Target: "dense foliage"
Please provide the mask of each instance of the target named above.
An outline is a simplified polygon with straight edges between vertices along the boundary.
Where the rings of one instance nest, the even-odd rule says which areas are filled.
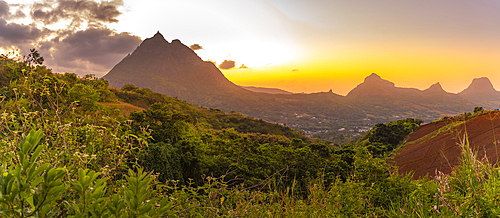
[[[129,85],[120,90],[109,87],[106,81],[90,75],[81,79],[73,74],[55,74],[41,65],[43,60],[33,52],[25,61],[14,61],[1,56],[0,128],[0,216],[13,217],[197,217],[207,216],[296,217],[367,216],[374,217],[401,216],[420,217],[443,216],[494,216],[499,214],[499,171],[486,163],[478,162],[464,141],[463,164],[450,175],[438,175],[436,180],[410,180],[411,176],[402,177],[397,174],[397,169],[387,164],[385,158],[401,145],[406,137],[418,128],[421,120],[409,119],[377,125],[357,142],[335,147],[328,143],[308,138],[287,127],[243,116],[237,113],[226,114],[216,109],[199,108],[180,100]]]

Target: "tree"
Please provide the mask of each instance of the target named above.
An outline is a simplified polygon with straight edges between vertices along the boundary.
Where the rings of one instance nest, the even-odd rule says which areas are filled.
[[[475,107],[474,110],[474,114],[479,113],[483,113],[484,111],[483,107]]]
[[[35,48],[31,48],[33,49],[30,49],[30,53],[26,56],[24,57],[25,61],[25,63],[29,65],[30,67],[35,64],[38,65],[42,65],[44,61],[44,59],[40,54]]]

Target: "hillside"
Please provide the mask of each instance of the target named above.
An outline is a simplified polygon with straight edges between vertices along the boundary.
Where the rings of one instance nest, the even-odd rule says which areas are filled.
[[[407,139],[405,146],[398,151],[394,158],[395,164],[399,169],[399,173],[404,174],[412,172],[415,179],[426,176],[435,176],[436,170],[442,171],[447,174],[451,172],[453,167],[460,164],[460,156],[463,149],[458,145],[464,141],[464,137],[467,136],[470,146],[477,154],[477,159],[482,159],[486,156],[490,163],[497,163],[498,156],[496,144],[496,140],[500,139],[500,113],[496,111],[480,115],[464,122],[464,117],[444,120],[430,123],[423,125]]]
[[[164,105],[164,109],[175,110],[184,114],[189,115],[190,122],[194,124],[202,123],[209,124],[210,128],[217,130],[227,129],[232,128],[241,133],[253,133],[279,135],[300,139],[306,142],[312,142],[313,140],[305,136],[300,134],[294,129],[285,126],[267,122],[260,119],[255,119],[250,117],[246,117],[238,113],[226,113],[217,109],[199,107],[181,100],[158,93],[156,93],[146,88],[139,88],[129,84],[120,89],[110,89],[113,94],[117,97],[118,103],[104,103],[112,108],[120,109],[123,112],[131,110],[134,111],[141,111],[150,107],[155,104],[160,104]]]

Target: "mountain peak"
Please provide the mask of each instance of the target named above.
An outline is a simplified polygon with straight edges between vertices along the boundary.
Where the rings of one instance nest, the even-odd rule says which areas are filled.
[[[164,39],[164,37],[158,30],[157,33],[151,38],[159,38]]]
[[[150,38],[146,38],[141,44],[140,47],[142,47],[144,45],[151,45],[154,47],[160,47],[166,45],[167,45],[170,43],[166,40],[165,40],[164,36],[158,31],[154,36]]]
[[[360,84],[352,90],[349,92],[347,96],[354,97],[361,97],[359,96],[367,97],[380,97],[384,96],[386,97],[390,95],[391,95],[391,89],[392,91],[395,87],[394,83],[391,82],[387,80],[382,79],[378,74],[372,73],[371,75],[365,78],[364,82]]]
[[[373,73],[364,79],[366,80],[364,81],[369,80],[382,80],[380,76],[375,73]]]
[[[486,77],[482,77],[480,78],[474,78],[472,82],[466,89],[461,92],[463,93],[492,93],[497,92],[494,88],[490,80]]]
[[[371,75],[365,78],[364,83],[367,84],[374,84],[376,83],[377,85],[390,86],[394,87],[395,86],[394,83],[391,82],[387,80],[382,79],[380,76],[374,73],[371,74]]]
[[[474,78],[470,86],[469,87],[477,88],[481,87],[483,89],[495,90],[496,91],[493,86],[490,80],[486,77],[483,77],[479,78]]]
[[[445,92],[440,83],[438,82],[434,84],[429,87],[429,88],[423,91],[427,92]]]
[[[489,79],[485,77],[479,78],[474,78],[472,82],[466,89],[459,93],[460,96],[470,101],[475,103],[475,104],[484,106],[487,108],[498,108],[499,104],[494,102],[500,102],[500,92],[496,91],[493,86]]]

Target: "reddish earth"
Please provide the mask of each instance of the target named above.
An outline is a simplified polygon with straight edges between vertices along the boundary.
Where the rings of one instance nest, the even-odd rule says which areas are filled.
[[[435,122],[423,125],[414,133],[410,135],[405,146],[398,151],[394,158],[395,165],[398,166],[400,174],[407,174],[413,172],[413,178],[416,179],[423,177],[436,175],[436,169],[446,174],[452,172],[452,167],[458,165],[460,162],[461,149],[460,142],[464,140],[465,133],[467,134],[470,146],[478,154],[478,158],[482,159],[486,156],[491,163],[496,163],[498,158],[495,140],[499,146],[498,151],[500,154],[500,112],[494,111],[469,120],[465,123],[459,119]]]

